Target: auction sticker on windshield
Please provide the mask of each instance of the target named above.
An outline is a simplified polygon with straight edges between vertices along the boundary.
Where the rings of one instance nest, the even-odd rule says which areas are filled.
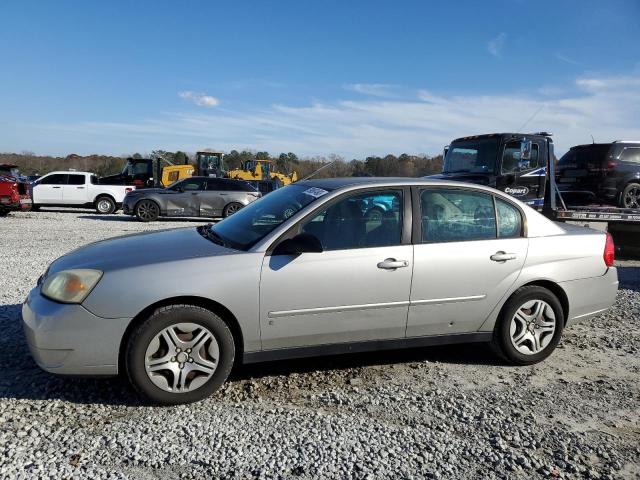
[[[320,188],[314,187],[313,187],[304,191],[303,193],[311,196],[315,198],[318,198],[328,193],[328,191]]]

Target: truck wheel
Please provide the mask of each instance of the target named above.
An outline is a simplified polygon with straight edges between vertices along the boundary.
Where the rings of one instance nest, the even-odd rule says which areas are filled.
[[[40,205],[32,204],[31,209],[31,211],[39,211],[40,209]]]
[[[564,315],[560,302],[552,292],[545,288],[537,286],[526,286],[516,290],[506,303],[494,329],[492,345],[495,352],[510,363],[516,365],[529,365],[542,361],[551,354],[559,342],[564,326]]]
[[[114,201],[109,197],[99,197],[95,202],[95,208],[99,214],[110,214],[114,213],[116,209],[116,205]]]
[[[167,405],[188,403],[200,400],[212,394],[227,378],[233,365],[235,356],[235,346],[233,336],[229,328],[221,318],[209,310],[198,306],[184,304],[167,306],[158,309],[134,330],[128,339],[125,354],[126,373],[136,390],[155,403]]]
[[[620,202],[620,206],[624,208],[640,208],[640,184],[636,183],[629,183],[624,189],[621,195]]]
[[[142,200],[136,204],[134,211],[137,218],[141,221],[146,222],[155,221],[158,219],[160,212],[159,206],[153,201],[149,200]]]
[[[4,217],[8,215],[9,213],[9,211],[7,210],[0,210],[0,217]]]
[[[223,214],[223,218],[225,218],[229,216],[243,208],[243,204],[236,202],[232,202],[224,207]]]

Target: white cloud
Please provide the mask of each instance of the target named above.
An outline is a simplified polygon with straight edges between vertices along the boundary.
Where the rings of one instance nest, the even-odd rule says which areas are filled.
[[[194,151],[206,148],[267,150],[273,153],[292,151],[302,155],[323,155],[334,153],[350,158],[389,153],[420,153],[437,154],[453,138],[474,134],[516,130],[544,104],[545,106],[526,127],[527,131],[553,131],[558,154],[566,151],[570,146],[590,141],[591,134],[600,142],[624,138],[640,140],[640,76],[636,75],[580,77],[568,85],[559,85],[553,96],[543,96],[536,90],[526,93],[447,95],[422,89],[415,98],[406,99],[372,98],[345,101],[317,102],[305,106],[275,105],[243,111],[220,109],[210,113],[195,113],[167,112],[134,122],[103,122],[99,121],[65,124],[23,125],[7,122],[0,131],[0,143],[17,151],[27,148],[47,153],[119,153],[125,151],[149,151],[155,149]]]
[[[496,57],[502,57],[502,52],[505,46],[507,38],[507,34],[503,32],[496,37],[487,42],[487,49],[492,56]]]
[[[351,84],[344,85],[344,89],[365,95],[380,97],[393,97],[397,95],[393,92],[397,87],[396,85],[384,84],[380,84],[357,83]]]
[[[178,93],[178,96],[195,104],[196,105],[206,107],[214,107],[220,104],[218,99],[212,96],[203,93],[199,93],[191,91],[183,91]]]

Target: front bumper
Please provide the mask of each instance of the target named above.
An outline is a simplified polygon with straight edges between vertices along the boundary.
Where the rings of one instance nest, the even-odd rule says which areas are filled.
[[[124,214],[129,215],[134,215],[134,209],[137,198],[133,197],[125,197],[122,204],[122,210]]]
[[[27,342],[31,353],[38,366],[48,372],[65,375],[114,375],[118,373],[118,363],[120,344],[131,318],[108,319],[96,316],[79,304],[64,304],[51,301],[40,294],[40,287],[36,287],[29,294],[23,305],[22,312],[23,326]]]

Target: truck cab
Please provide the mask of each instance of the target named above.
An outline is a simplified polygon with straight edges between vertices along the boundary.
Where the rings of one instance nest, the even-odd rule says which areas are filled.
[[[542,208],[544,202],[548,160],[553,157],[553,143],[548,133],[543,132],[532,134],[510,133],[496,133],[458,138],[445,148],[443,170],[441,174],[430,176],[436,178],[482,184],[501,190],[536,208]]]

